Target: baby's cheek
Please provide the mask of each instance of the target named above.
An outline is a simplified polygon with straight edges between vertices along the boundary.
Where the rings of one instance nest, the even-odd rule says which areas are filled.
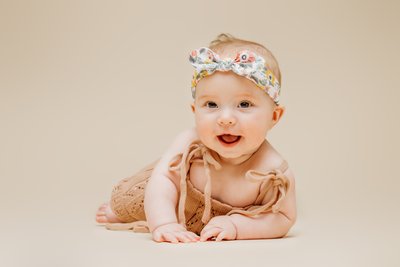
[[[258,123],[250,124],[249,124],[246,131],[252,133],[251,135],[254,142],[257,143],[261,142],[264,140],[267,133],[267,125],[260,120],[259,121]]]
[[[197,117],[196,120],[196,126],[204,130],[208,130],[211,129],[212,125],[212,119],[205,117],[207,116],[203,116],[201,117]]]
[[[205,120],[200,120],[196,122],[197,133],[201,139],[206,137],[210,135],[211,135],[212,131],[212,126],[211,128],[210,122],[209,122]]]

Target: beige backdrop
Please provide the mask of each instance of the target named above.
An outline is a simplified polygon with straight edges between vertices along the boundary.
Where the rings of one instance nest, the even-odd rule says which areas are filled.
[[[266,266],[400,266],[400,257],[398,252],[400,185],[398,172],[400,141],[399,113],[400,7],[399,1],[232,1],[4,1],[0,2],[0,208],[0,266],[130,266],[144,263],[173,264],[190,266],[262,264]],[[152,243],[149,235],[107,231],[93,222],[97,206],[108,199],[113,184],[159,156],[178,132],[194,125],[189,107],[191,68],[186,59],[191,49],[206,45],[221,31],[265,44],[277,57],[283,73],[282,102],[288,109],[284,117],[268,138],[288,161],[296,175],[299,218],[286,239],[174,245]]]

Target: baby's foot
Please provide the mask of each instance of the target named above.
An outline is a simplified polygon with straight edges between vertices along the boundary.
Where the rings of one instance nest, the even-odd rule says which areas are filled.
[[[119,220],[112,210],[109,203],[104,203],[104,204],[100,206],[96,214],[96,221],[99,223],[119,223],[123,221]]]

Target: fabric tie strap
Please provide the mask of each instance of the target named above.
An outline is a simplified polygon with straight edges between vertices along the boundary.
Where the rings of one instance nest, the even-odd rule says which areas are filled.
[[[150,232],[149,229],[148,225],[146,221],[134,221],[136,222],[126,223],[108,223],[105,225],[108,230],[132,230],[133,232],[140,233],[146,233]]]
[[[279,212],[280,206],[282,202],[286,196],[286,193],[289,189],[290,183],[287,177],[283,173],[287,170],[288,166],[285,160],[280,167],[274,170],[265,173],[253,170],[247,171],[246,175],[246,179],[250,181],[257,182],[262,182],[259,194],[255,202],[256,204],[247,209],[235,209],[229,212],[227,215],[236,214],[240,214],[248,216],[253,216],[258,215],[262,213],[267,213],[271,211],[275,213]],[[272,195],[266,203],[262,205],[267,194],[272,190]]]
[[[203,145],[200,141],[197,141],[192,143],[184,153],[177,155],[171,163],[170,166],[170,171],[180,171],[180,195],[178,207],[178,219],[179,223],[185,226],[186,221],[185,212],[185,207],[187,192],[187,186],[186,182],[187,174],[190,168],[190,165],[194,162],[203,162],[207,179],[206,184],[204,190],[204,196],[205,208],[204,212],[202,216],[202,222],[206,224],[210,220],[211,214],[211,181],[210,170],[209,166],[212,165],[218,171],[221,167],[220,163],[212,156],[209,149]]]

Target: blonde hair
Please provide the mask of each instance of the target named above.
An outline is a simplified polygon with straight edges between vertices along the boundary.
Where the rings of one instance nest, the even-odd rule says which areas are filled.
[[[226,33],[221,33],[215,39],[210,42],[209,47],[212,50],[218,53],[224,52],[226,50],[230,51],[234,49],[247,47],[251,46],[250,47],[258,54],[265,58],[266,63],[266,67],[272,71],[272,72],[278,80],[282,87],[281,78],[281,74],[278,62],[271,52],[264,46],[258,43],[237,38],[230,34]]]

